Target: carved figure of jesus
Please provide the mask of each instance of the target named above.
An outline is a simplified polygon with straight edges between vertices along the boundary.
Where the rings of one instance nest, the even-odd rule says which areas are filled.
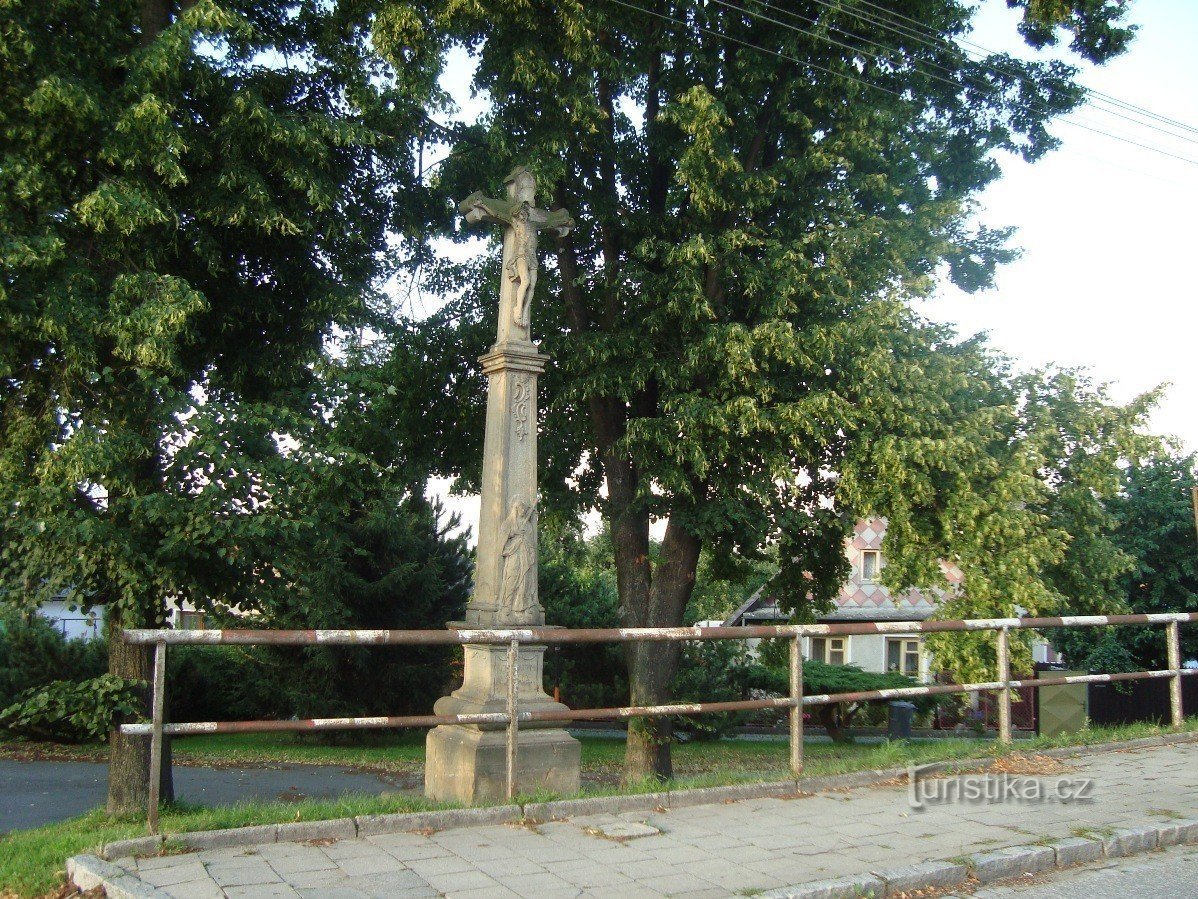
[[[500,607],[521,616],[537,610],[538,604],[535,599],[536,545],[535,507],[517,499],[500,529],[502,569],[500,595]]]
[[[538,271],[537,248],[539,231],[547,230],[563,237],[573,229],[574,223],[567,211],[561,209],[550,211],[535,207],[536,181],[526,167],[518,167],[506,179],[507,199],[488,198],[481,191],[470,195],[458,205],[468,224],[497,223],[505,225],[503,259],[504,278],[501,283],[499,324],[497,342],[502,343],[510,339],[526,341],[530,340],[530,307],[534,294]]]
[[[508,280],[513,282],[512,322],[519,327],[529,329],[529,301],[533,294],[537,278],[537,233],[529,220],[530,203],[523,201],[513,214],[511,221],[511,257],[506,266]]]

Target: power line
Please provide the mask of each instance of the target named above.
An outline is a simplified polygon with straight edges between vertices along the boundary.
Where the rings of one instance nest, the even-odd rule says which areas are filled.
[[[881,54],[871,52],[867,49],[848,44],[799,26],[737,6],[727,0],[713,0],[718,4],[732,10],[773,24],[870,58],[876,61],[882,58]],[[1148,144],[1078,121],[1062,117],[1058,120],[1065,124],[1081,129],[1180,161],[1198,166],[1197,160]],[[945,83],[959,92],[964,86],[956,81],[919,68],[912,59],[910,63],[915,70],[926,77]],[[907,56],[897,49],[875,42],[880,47],[884,47],[901,56]],[[710,29],[703,30],[725,36],[732,40],[738,40],[721,32],[714,32]],[[642,11],[655,15],[660,15],[643,9]],[[938,66],[944,71],[951,71],[942,66]],[[863,82],[875,87],[881,87],[868,82]],[[1047,107],[1041,106],[1041,111],[1047,111]],[[796,60],[802,64],[816,65]],[[766,3],[768,8],[777,9]],[[632,6],[622,2],[621,5]],[[776,52],[767,49],[766,52]],[[767,48],[757,47],[763,50]]]
[[[817,70],[829,75],[847,80],[862,86],[883,91],[902,99],[902,93],[880,85],[872,83],[848,74],[827,68],[819,64],[749,42],[710,28],[636,5],[625,0],[608,0],[612,3],[644,14],[687,27],[692,27],[715,37],[789,61],[805,67]]]
[[[899,37],[911,40],[933,49],[951,50],[961,60],[1021,79],[1027,77],[1025,72],[1013,66],[993,61],[995,53],[986,51],[974,54],[982,58],[973,60],[958,42],[928,28],[925,34],[889,23],[874,15],[824,0],[812,1],[833,12],[846,13],[865,23],[874,25]],[[1198,143],[1198,136],[1187,136],[1115,110],[1091,103],[1089,107],[1096,112],[1116,117],[1175,139]],[[1159,116],[1147,110],[1122,101],[1116,101],[1125,109],[1138,115],[1153,117],[1198,135],[1198,128]],[[764,7],[812,24],[818,24],[816,20],[762,0]],[[847,30],[834,22],[829,22],[828,27],[843,34],[874,43],[892,50],[898,51],[869,37]],[[1088,100],[1097,93],[1082,86]],[[928,63],[944,71],[952,71],[937,63]],[[754,14],[746,9],[747,14]]]
[[[993,51],[979,44],[964,38],[950,38],[930,28],[913,18],[881,6],[871,0],[857,0],[857,4],[874,9],[893,20],[901,20],[911,23],[912,27],[900,26],[891,28],[899,33],[906,33],[910,37],[929,36],[945,43],[959,48],[972,47],[975,53],[989,57],[998,55]],[[1160,114],[1106,93],[1083,86],[1087,95],[1117,106],[1124,109],[1191,132],[1198,134],[1198,127]],[[830,3],[826,0],[813,1],[834,11],[842,11],[867,21],[871,21],[885,28],[888,25],[877,17],[867,18],[869,14]],[[898,28],[902,28],[903,32],[898,32]]]

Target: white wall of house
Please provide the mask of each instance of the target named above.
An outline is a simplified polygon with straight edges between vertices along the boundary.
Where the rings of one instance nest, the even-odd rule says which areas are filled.
[[[50,620],[67,639],[93,639],[102,635],[104,618],[104,606],[94,607],[85,612],[77,608],[72,610],[67,602],[62,600],[54,600],[42,603],[38,611],[44,617]]]
[[[846,663],[854,665],[867,672],[880,673],[888,672],[888,641],[900,639],[919,639],[919,634],[865,634],[846,637]],[[918,679],[923,682],[930,681],[930,656],[921,646],[918,671]],[[813,655],[813,648],[811,638],[804,638],[804,657],[810,659]]]

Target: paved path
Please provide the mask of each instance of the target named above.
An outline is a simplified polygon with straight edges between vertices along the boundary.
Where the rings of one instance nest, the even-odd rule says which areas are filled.
[[[394,780],[377,774],[316,765],[281,765],[269,767],[243,768],[208,768],[175,766],[173,771],[177,798],[197,804],[215,806],[253,799],[268,801],[305,798],[334,798],[349,793],[377,793],[398,789]],[[107,795],[107,765],[99,763],[39,761],[28,762],[0,759],[0,832],[29,828],[67,819],[105,804]]]
[[[537,897],[686,895],[695,897],[743,894],[1033,842],[1042,838],[1198,816],[1198,745],[1188,744],[1155,749],[1101,753],[1067,762],[1048,776],[1031,779],[1052,794],[1063,781],[1074,786],[1092,778],[1093,799],[1079,802],[927,803],[922,810],[912,809],[906,785],[841,791],[789,799],[767,799],[621,815],[597,815],[532,826],[488,826],[424,833],[400,833],[321,844],[283,843],[117,862],[178,899],[236,896],[362,897],[367,896]],[[613,838],[621,829],[646,831],[646,836]],[[628,828],[638,822],[653,828]]]
[[[1167,897],[1198,897],[1198,847],[1184,846],[1142,856],[1112,860],[1073,870],[1031,879],[1027,883],[982,888],[971,895],[976,899],[1129,899],[1142,896]]]

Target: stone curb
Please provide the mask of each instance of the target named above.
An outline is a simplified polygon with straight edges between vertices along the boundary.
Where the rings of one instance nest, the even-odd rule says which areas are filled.
[[[767,899],[865,899],[875,899],[884,895],[885,884],[881,879],[871,876],[862,876],[815,882],[794,887],[787,887],[768,891],[760,895]]]
[[[326,821],[300,822],[165,835],[173,843],[194,849],[224,848],[261,843],[315,839],[341,839],[409,830],[442,830],[456,827],[481,826],[526,820],[543,821],[590,814],[641,811],[762,798],[790,798],[807,793],[872,786],[906,776],[907,768],[893,768],[766,783],[665,791],[642,794],[558,800],[541,803],[360,816]],[[1178,733],[1118,742],[1044,750],[1038,753],[1056,759],[1099,753],[1198,742],[1198,733]],[[164,838],[156,836],[107,843],[98,853],[101,859],[158,854]],[[919,766],[920,774],[961,773],[980,770],[996,762],[995,756],[934,763]],[[1168,837],[1176,842],[1195,842],[1198,832],[1193,836]],[[1173,845],[1162,838],[1160,845]]]
[[[1097,860],[1146,853],[1166,846],[1198,843],[1198,820],[1185,820],[1157,826],[1148,826],[1119,831],[1105,839],[1065,838],[1041,845],[1016,846],[972,855],[960,859],[927,862],[899,868],[874,871],[867,875],[784,887],[763,893],[769,899],[833,899],[837,897],[870,897],[874,899],[927,889],[951,889],[971,879],[981,884],[1072,867]]]
[[[884,895],[895,895],[907,892],[932,888],[950,889],[963,883],[969,878],[969,867],[965,864],[947,862],[931,861],[900,868],[872,872],[884,885]]]
[[[69,858],[66,864],[68,882],[75,884],[83,892],[99,887],[103,889],[105,895],[111,899],[170,899],[169,894],[127,873],[124,869],[91,855],[83,855]]]
[[[642,794],[620,795],[549,801],[541,803],[528,803],[523,806],[523,820],[543,822],[570,817],[605,813],[616,814],[631,811],[650,811],[659,807],[668,807],[670,803],[670,795],[667,791]]]
[[[491,825],[522,821],[524,817],[523,809],[518,805],[441,810],[422,812],[356,816],[357,835],[362,837],[403,831],[426,830],[441,830],[458,827]]]

